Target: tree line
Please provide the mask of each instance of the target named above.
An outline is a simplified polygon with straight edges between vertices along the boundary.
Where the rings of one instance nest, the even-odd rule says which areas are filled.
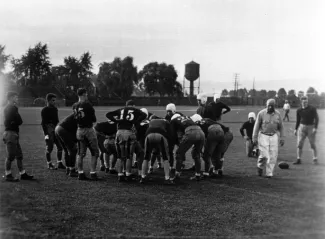
[[[165,96],[183,96],[182,88],[181,84],[177,81],[178,74],[175,68],[172,64],[153,62],[148,63],[139,71],[135,65],[132,56],[127,56],[124,58],[116,57],[110,62],[105,61],[99,64],[99,69],[98,74],[92,73],[93,66],[92,61],[92,55],[88,52],[81,54],[80,57],[72,56],[64,57],[62,65],[54,66],[50,61],[48,45],[40,42],[31,47],[20,58],[15,58],[10,55],[5,53],[5,46],[0,44],[0,73],[4,80],[8,82],[13,82],[19,86],[24,87],[32,87],[37,85],[46,86],[55,86],[63,93],[67,96],[74,94],[79,87],[84,87],[90,89],[90,94],[99,95],[103,97],[110,97],[127,98],[131,96],[135,89],[139,90],[150,96],[154,95]],[[3,73],[7,63],[10,63],[13,70],[7,73]]]

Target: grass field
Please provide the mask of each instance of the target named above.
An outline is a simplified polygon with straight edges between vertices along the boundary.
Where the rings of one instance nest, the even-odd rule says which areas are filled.
[[[225,176],[221,179],[210,179],[198,182],[190,181],[191,172],[183,172],[181,182],[174,186],[163,186],[163,172],[155,170],[154,181],[144,185],[137,183],[118,183],[115,175],[108,175],[100,171],[99,175],[104,179],[96,182],[80,181],[74,178],[68,178],[63,170],[49,171],[46,167],[44,138],[40,124],[40,108],[21,108],[20,112],[24,121],[20,134],[27,172],[34,174],[36,180],[16,183],[0,182],[1,200],[1,238],[15,238],[24,236],[28,238],[47,237],[61,238],[82,237],[133,238],[244,238],[325,238],[325,177],[324,164],[325,111],[319,111],[320,121],[318,133],[319,165],[312,165],[310,147],[306,141],[302,165],[297,166],[291,165],[289,170],[275,169],[275,178],[269,179],[256,176],[256,160],[245,157],[244,141],[240,136],[239,129],[242,123],[247,120],[248,111],[258,112],[261,108],[239,107],[234,106],[232,111],[223,117],[224,124],[231,127],[235,137],[225,156]],[[296,159],[296,140],[293,134],[295,122],[285,122],[286,141],[279,151],[279,160],[291,163]],[[110,107],[97,107],[96,112],[98,121],[104,121],[106,112],[116,108]],[[195,107],[177,107],[177,110],[187,115],[193,115]],[[4,172],[5,148],[1,143],[0,152],[1,156],[0,172]],[[165,114],[164,108],[148,107],[149,111],[161,116]],[[61,119],[71,112],[71,108],[59,108],[59,114]],[[295,109],[290,112],[291,120],[295,120]],[[89,173],[89,164],[85,163],[85,171]],[[191,165],[192,161],[188,155],[187,166]],[[17,173],[17,168],[14,163],[12,172]],[[89,154],[85,161],[89,162]]]

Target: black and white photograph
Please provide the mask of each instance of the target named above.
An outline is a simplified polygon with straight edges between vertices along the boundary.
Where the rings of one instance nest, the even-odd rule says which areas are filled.
[[[325,238],[325,45],[325,0],[52,0],[2,0],[0,4],[0,133],[2,137],[0,144],[0,239],[33,238],[154,238],[163,239],[238,238]]]

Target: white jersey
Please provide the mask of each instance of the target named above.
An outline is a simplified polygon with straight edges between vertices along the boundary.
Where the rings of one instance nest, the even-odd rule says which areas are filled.
[[[290,104],[289,103],[285,103],[283,107],[284,110],[290,110]]]

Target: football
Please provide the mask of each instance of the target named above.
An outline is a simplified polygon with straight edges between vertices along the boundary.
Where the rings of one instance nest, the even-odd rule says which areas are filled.
[[[278,163],[278,167],[282,169],[289,169],[289,164],[285,162],[281,161],[283,162],[280,162]]]

